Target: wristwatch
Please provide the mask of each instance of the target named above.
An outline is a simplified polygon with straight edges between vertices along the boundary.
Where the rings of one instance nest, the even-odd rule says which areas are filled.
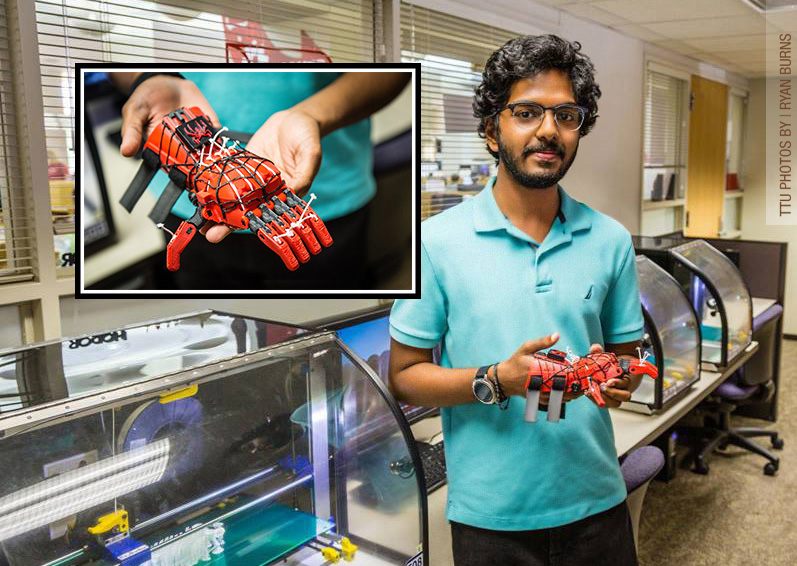
[[[487,372],[492,365],[488,365],[479,368],[472,383],[472,388],[474,395],[478,401],[484,404],[491,405],[496,403],[497,398],[495,386],[492,381],[487,378]]]

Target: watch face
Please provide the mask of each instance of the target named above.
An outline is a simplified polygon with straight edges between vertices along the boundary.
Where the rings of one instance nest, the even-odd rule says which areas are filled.
[[[485,379],[476,379],[473,383],[473,390],[474,394],[479,401],[486,404],[493,404],[495,397],[495,393],[491,385]]]

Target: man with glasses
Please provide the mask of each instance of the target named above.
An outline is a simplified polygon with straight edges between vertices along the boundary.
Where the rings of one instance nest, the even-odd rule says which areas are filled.
[[[513,38],[490,57],[475,95],[474,112],[480,121],[478,130],[497,162],[497,174],[478,195],[422,223],[421,299],[395,301],[391,317],[390,389],[399,400],[414,405],[441,407],[449,486],[447,516],[451,524],[456,566],[495,564],[532,566],[553,564],[626,566],[637,564],[624,483],[616,455],[609,412],[579,393],[564,393],[566,413],[557,423],[543,417],[533,424],[524,420],[526,382],[532,354],[552,347],[578,355],[605,349],[633,359],[643,328],[633,248],[628,231],[612,219],[571,198],[559,184],[575,158],[580,140],[595,125],[600,90],[594,79],[594,66],[578,44],[550,35]],[[630,399],[641,378],[610,379],[603,394],[610,408]],[[553,409],[555,397],[541,393],[540,410]],[[432,348],[442,344],[440,366],[433,364]]]

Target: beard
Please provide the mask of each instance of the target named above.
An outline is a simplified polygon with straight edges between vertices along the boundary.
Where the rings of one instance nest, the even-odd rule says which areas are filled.
[[[519,184],[529,189],[542,189],[550,187],[558,183],[564,176],[572,164],[576,156],[578,148],[578,142],[569,160],[564,160],[564,150],[556,144],[549,144],[532,148],[524,148],[519,160],[515,158],[502,141],[499,130],[497,137],[497,141],[499,149],[499,158],[512,178]],[[522,170],[520,162],[537,151],[555,151],[560,158],[561,164],[558,168],[540,173],[528,173]]]

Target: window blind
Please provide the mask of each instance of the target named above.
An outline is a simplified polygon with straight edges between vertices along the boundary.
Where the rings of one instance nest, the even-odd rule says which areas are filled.
[[[685,189],[685,169],[687,161],[686,127],[688,122],[686,97],[688,84],[686,80],[648,69],[646,80],[646,95],[644,111],[644,169],[643,200],[662,200],[683,198]]]
[[[9,34],[5,0],[0,0],[0,283],[4,283],[32,279],[34,275],[33,253],[35,245],[33,234],[34,219],[32,206],[28,206],[28,196],[24,188],[19,160],[16,117],[14,97],[14,75],[10,57]]]
[[[478,120],[473,116],[472,101],[475,87],[479,84],[486,61],[495,50],[518,34],[402,2],[400,18],[402,62],[422,62],[421,81],[421,111],[422,217],[426,218],[454,205],[481,189],[494,169],[494,158],[487,152],[484,140],[477,135]]]
[[[281,0],[237,0],[233,2],[210,0],[135,1],[131,0],[37,0],[36,4],[40,49],[41,55],[56,58],[48,63],[58,69],[57,63],[67,57],[73,62],[310,62],[329,61],[345,63],[374,61],[373,45],[374,23],[372,2],[365,0]]]
[[[74,242],[74,116],[74,64],[81,62],[202,63],[323,62],[372,62],[374,58],[374,24],[373,5],[370,0],[237,0],[233,2],[206,0],[139,1],[135,0],[37,0],[35,5],[40,59],[52,213],[56,234],[56,251]]]

